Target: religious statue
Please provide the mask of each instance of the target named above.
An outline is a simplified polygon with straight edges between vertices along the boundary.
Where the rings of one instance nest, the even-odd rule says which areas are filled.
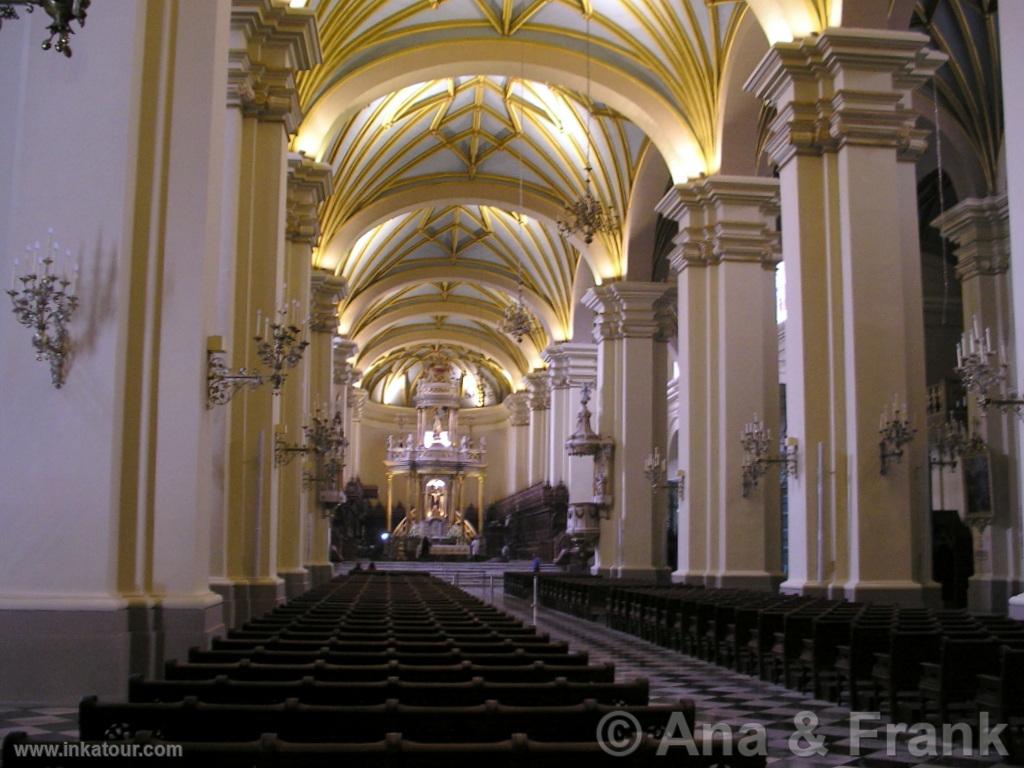
[[[392,434],[388,434],[386,438],[386,448],[388,452],[394,451],[394,439]]]
[[[465,453],[470,449],[468,437],[465,435],[461,435],[460,440],[459,449],[460,453]]]

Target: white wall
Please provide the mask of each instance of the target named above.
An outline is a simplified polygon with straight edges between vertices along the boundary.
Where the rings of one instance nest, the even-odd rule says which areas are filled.
[[[46,243],[47,227],[54,227],[61,246],[70,248],[81,263],[80,307],[70,327],[75,349],[65,388],[57,390],[50,386],[48,366],[33,359],[29,330],[18,325],[7,307],[0,312],[0,515],[5,531],[0,540],[0,594],[100,594],[114,589],[116,534],[114,499],[119,337],[119,312],[124,292],[125,243],[129,242],[140,78],[138,48],[141,44],[142,5],[130,3],[97,3],[90,9],[88,27],[73,38],[74,58],[39,50],[47,16],[39,12],[5,24],[0,35],[0,199],[0,273],[8,288],[14,256],[24,256],[24,246],[38,239]]]

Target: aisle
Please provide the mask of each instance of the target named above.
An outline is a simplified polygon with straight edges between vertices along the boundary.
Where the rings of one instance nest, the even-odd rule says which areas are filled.
[[[965,756],[959,747],[948,748],[949,754],[943,757],[940,743],[937,757],[913,756],[907,748],[907,738],[902,734],[895,739],[896,750],[889,755],[883,731],[882,739],[861,739],[859,754],[851,754],[849,709],[707,663],[598,624],[542,607],[538,613],[538,628],[556,639],[568,641],[572,650],[589,651],[592,663],[613,662],[618,680],[640,677],[649,678],[652,703],[666,703],[688,697],[695,702],[698,724],[727,723],[735,727],[748,723],[759,723],[767,731],[769,763],[778,768],[814,768],[841,765],[902,768],[921,766],[953,768],[989,768],[1005,765],[998,756]],[[789,739],[796,731],[794,716],[802,712],[813,712],[819,721],[812,734],[823,737],[827,754],[797,758],[789,748]],[[506,596],[496,589],[494,593],[494,605],[528,622],[532,620],[530,601]],[[489,591],[470,587],[466,591],[489,602]],[[867,730],[882,724],[881,720],[861,720],[860,728]],[[809,747],[805,739],[796,746],[802,749]]]

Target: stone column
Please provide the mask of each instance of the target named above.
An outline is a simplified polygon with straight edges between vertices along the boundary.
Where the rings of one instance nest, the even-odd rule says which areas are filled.
[[[688,489],[679,512],[680,569],[674,576],[679,580],[713,586],[771,589],[781,576],[778,472],[772,467],[756,489],[744,498],[741,482],[744,453],[739,439],[744,425],[758,416],[777,439],[779,432],[778,338],[775,317],[775,270],[779,257],[779,239],[775,223],[778,210],[778,183],[772,179],[715,176],[676,186],[658,205],[659,212],[680,224],[672,260],[678,276],[680,375],[684,397],[677,397],[680,427],[680,468],[687,473]]]
[[[1009,210],[1006,195],[981,199],[966,199],[931,223],[956,245],[957,274],[962,290],[964,327],[969,329],[974,319],[1007,349],[1012,349],[1013,332],[1011,307]],[[988,613],[1003,611],[1010,597],[1020,557],[1020,536],[1016,529],[1019,500],[1018,479],[1015,469],[1017,458],[1017,416],[1013,413],[1002,414],[994,406],[987,413],[979,409],[976,398],[968,396],[968,422],[988,446],[992,488],[993,521],[982,530],[975,528],[975,572],[970,582],[969,603],[971,610]]]
[[[548,432],[548,419],[550,407],[550,392],[548,374],[543,370],[538,370],[526,375],[530,414],[529,433],[529,456],[527,485],[532,486],[540,482],[551,481],[547,476],[548,466],[547,454],[549,449]]]
[[[746,86],[776,110],[766,147],[780,174],[784,258],[787,266],[786,378],[788,433],[799,443],[800,471],[789,483],[789,576],[783,591],[919,604],[923,582],[930,579],[926,499],[927,449],[923,435],[903,447],[903,461],[880,474],[879,418],[893,398],[906,405],[911,425],[921,430],[926,422],[920,265],[912,162],[925,147],[924,132],[916,130],[910,96],[940,65],[944,57],[927,49],[927,37],[914,33],[842,28],[796,42],[776,44],[754,71]],[[824,474],[818,473],[819,450]]]
[[[590,501],[592,497],[593,461],[591,457],[569,457],[564,444],[574,430],[579,404],[580,391],[585,383],[596,384],[597,374],[597,348],[593,343],[564,342],[550,345],[541,355],[548,367],[551,395],[549,465],[549,479],[552,484],[562,482],[567,486],[570,501]]]
[[[314,334],[325,335],[323,328],[326,324],[327,344],[336,325],[336,317],[332,311],[324,324],[322,316],[314,316],[311,294],[312,251],[321,234],[316,209],[331,193],[331,168],[301,155],[291,155],[288,160],[287,215],[286,301],[297,302],[295,316],[300,319],[309,318],[306,337],[312,347]],[[279,519],[277,545],[277,573],[285,582],[286,597],[290,598],[305,592],[311,585],[310,575],[304,564],[309,527],[312,523],[307,506],[308,500],[303,488],[303,467],[311,464],[312,455],[307,454],[304,461],[297,458],[279,469]],[[305,444],[303,428],[313,416],[330,419],[329,410],[317,411],[319,405],[327,406],[327,399],[310,399],[311,348],[307,348],[302,363],[289,373],[289,386],[282,391],[279,430],[288,444]]]
[[[347,284],[344,278],[323,270],[315,270],[311,276],[311,345],[307,353],[309,361],[308,402],[312,408],[321,407],[325,417],[333,418],[337,407],[332,397],[332,385],[338,373],[338,349],[346,343],[336,337],[338,318],[338,304],[347,294]],[[328,581],[332,575],[332,567],[329,558],[330,536],[330,521],[325,507],[318,495],[322,487],[318,484],[308,484],[304,491],[302,511],[308,531],[304,548],[304,564],[313,586]]]
[[[529,437],[528,430],[530,419],[528,396],[525,392],[516,392],[507,396],[503,403],[509,414],[509,421],[507,459],[507,481],[506,494],[511,495],[527,487],[528,483],[529,453]]]
[[[1020,3],[1003,3],[999,9],[1000,50],[1003,86],[1002,91],[1005,123],[1004,138],[1007,173],[1007,193],[1009,205],[1010,247],[1012,263],[1018,276],[1024,271],[1024,97],[1015,79],[1024,69],[1024,52],[1017,43],[1016,33],[1024,26],[1024,6]],[[1012,283],[1014,338],[1015,381],[1021,390],[1024,379],[1024,280],[1014,279]],[[1019,620],[1024,620],[1024,594],[1019,594],[1009,600],[1009,614]],[[1018,509],[1014,521],[1017,533],[1017,544],[1020,549],[1024,535],[1024,511]],[[1018,575],[1018,590],[1024,578],[1024,554],[1019,554],[1015,568]],[[1017,462],[1017,487],[1024,487],[1024,462]],[[1017,456],[1024,456],[1024,430],[1018,430]]]
[[[349,390],[348,405],[351,422],[351,432],[349,438],[349,450],[351,458],[350,477],[359,478],[362,465],[362,421],[364,408],[368,395],[367,391],[358,387],[353,387]]]
[[[299,12],[266,0],[234,0],[232,7],[232,46],[229,56],[233,92],[237,94],[241,118],[237,138],[239,178],[231,318],[235,363],[254,371],[266,368],[257,356],[256,334],[265,335],[265,327],[257,329],[257,312],[272,322],[280,319],[276,311],[284,304],[288,140],[302,119],[293,74],[313,66],[321,61],[315,19],[308,11]],[[273,465],[274,422],[281,406],[268,383],[231,401],[228,414],[225,483],[225,578],[214,585],[231,607],[232,623],[237,626],[284,600],[284,582],[277,575],[278,488]]]
[[[598,346],[598,433],[614,438],[614,464],[611,517],[601,523],[601,534],[595,561],[595,569],[618,576],[656,579],[666,576],[663,515],[655,514],[650,484],[643,472],[645,459],[654,446],[657,433],[654,422],[659,411],[654,401],[665,398],[664,376],[654,372],[655,346],[659,333],[658,304],[669,288],[663,283],[623,282],[590,288],[582,298],[583,304],[595,312],[595,340]]]

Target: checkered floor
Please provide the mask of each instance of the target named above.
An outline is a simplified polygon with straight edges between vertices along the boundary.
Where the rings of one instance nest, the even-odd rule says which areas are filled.
[[[906,734],[894,737],[895,748],[890,754],[883,734],[880,739],[862,739],[856,753],[851,742],[850,709],[718,667],[597,624],[543,608],[538,615],[538,628],[556,639],[566,640],[573,650],[589,651],[592,663],[614,662],[618,680],[648,677],[652,703],[669,703],[685,698],[695,701],[698,724],[728,723],[736,728],[749,723],[761,724],[767,732],[768,762],[775,768],[798,766],[805,768],[845,765],[875,768],[905,768],[931,766],[951,768],[993,768],[1011,764],[995,754],[985,757],[974,754],[967,756],[960,745],[937,746],[938,756],[916,756],[910,751]],[[800,712],[812,712],[819,723],[811,729],[814,737],[824,737],[825,755],[796,756],[790,748],[790,738],[798,731],[793,719]],[[532,619],[529,601],[505,597],[495,590],[494,604],[527,621]],[[859,727],[866,730],[885,724],[881,721],[863,720]],[[810,745],[802,739],[794,745],[803,752]],[[488,600],[489,594],[480,590],[468,590]]]
[[[996,756],[966,756],[962,747],[951,745],[933,757],[915,757],[908,748],[906,735],[897,737],[895,751],[890,753],[884,740],[863,740],[855,755],[850,739],[850,710],[685,656],[620,632],[558,612],[541,609],[537,626],[554,638],[568,641],[573,649],[588,651],[593,663],[614,662],[619,680],[643,677],[649,678],[652,703],[669,703],[686,697],[696,703],[698,724],[727,723],[735,727],[750,723],[760,723],[767,731],[769,762],[774,768],[812,768],[843,765],[883,768],[943,767],[948,768],[1000,768],[1008,764]],[[10,708],[0,705],[0,737],[16,729],[32,734],[77,738],[77,708],[69,707]],[[790,748],[790,737],[795,734],[794,716],[802,712],[812,712],[818,720],[812,735],[824,738],[825,755],[796,756]],[[528,601],[505,597],[495,590],[494,604],[524,619],[532,619]],[[486,589],[467,590],[489,600]],[[795,745],[802,750],[809,746],[805,739]],[[860,727],[869,728],[876,724],[866,720]]]

